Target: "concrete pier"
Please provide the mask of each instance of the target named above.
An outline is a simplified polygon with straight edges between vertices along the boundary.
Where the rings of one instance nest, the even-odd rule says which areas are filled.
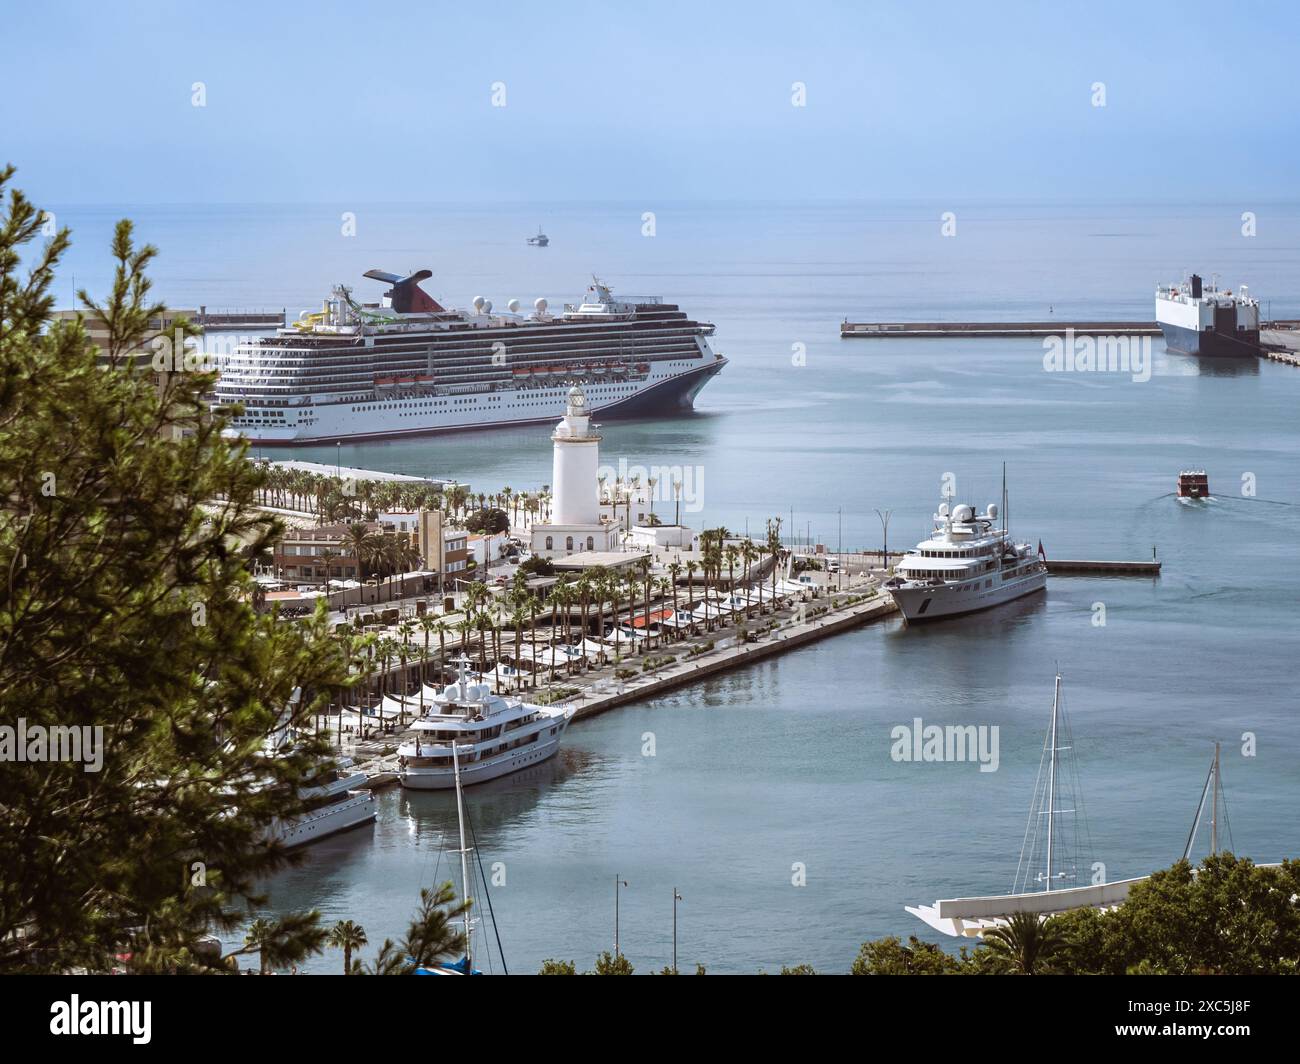
[[[1078,336],[1118,335],[1158,336],[1162,333],[1155,321],[1048,321],[1006,322],[854,322],[844,321],[841,325],[841,338],[931,338],[954,337],[1008,338],[1041,338],[1063,334],[1068,329]]]
[[[932,338],[959,337],[1002,338],[1042,338],[1062,335],[1068,328],[1076,336],[1103,336],[1114,335],[1158,337],[1162,333],[1155,321],[1078,321],[1049,319],[1042,321],[1003,322],[857,322],[843,321],[840,330],[841,338]],[[1300,329],[1300,321],[1279,320],[1261,324],[1261,333],[1272,331],[1283,333]]]
[[[1045,563],[1050,575],[1159,575],[1162,563],[1153,559],[1152,561],[1067,560],[1050,560]]]

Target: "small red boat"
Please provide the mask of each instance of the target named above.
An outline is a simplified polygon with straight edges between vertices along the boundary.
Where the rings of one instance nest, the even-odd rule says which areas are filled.
[[[1206,470],[1186,470],[1179,473],[1177,485],[1177,494],[1179,498],[1208,498],[1210,494]]]

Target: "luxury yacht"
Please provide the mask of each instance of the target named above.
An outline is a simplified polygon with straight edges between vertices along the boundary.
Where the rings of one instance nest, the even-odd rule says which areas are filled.
[[[415,789],[451,789],[457,784],[452,744],[456,744],[461,782],[467,785],[487,781],[536,764],[555,754],[575,710],[543,707],[496,695],[487,684],[470,683],[469,663],[462,656],[458,680],[437,693],[429,710],[412,725],[416,735],[399,746],[399,780],[404,787]]]
[[[997,606],[1046,588],[1047,566],[1029,544],[1013,542],[1005,525],[998,527],[999,507],[991,503],[984,514],[977,514],[972,506],[964,504],[953,506],[946,500],[934,516],[935,528],[930,537],[906,553],[895,568],[895,575],[884,584],[908,622],[958,615]]]
[[[296,847],[374,820],[377,812],[374,794],[366,787],[369,779],[366,773],[354,770],[351,759],[342,759],[329,772],[326,778],[314,785],[301,790],[300,795],[309,801],[311,809],[300,817],[275,822],[268,832],[268,838],[280,842],[287,847]]]

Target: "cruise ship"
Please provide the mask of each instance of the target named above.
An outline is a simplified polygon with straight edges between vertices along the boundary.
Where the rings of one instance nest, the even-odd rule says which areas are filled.
[[[460,781],[468,785],[494,779],[544,761],[556,753],[575,710],[543,707],[493,694],[488,685],[470,683],[468,660],[461,658],[458,680],[434,694],[432,707],[413,724],[414,737],[398,746],[399,780],[403,787],[414,789],[449,789],[456,786],[458,756]]]
[[[984,514],[977,514],[971,505],[961,504],[952,507],[945,501],[934,516],[935,528],[930,537],[905,554],[895,568],[895,575],[884,584],[908,622],[921,621],[973,612],[996,606],[1046,588],[1046,564],[1036,555],[1031,544],[1014,544],[1005,525],[998,528],[999,507],[991,503]]]
[[[518,300],[510,300],[503,314],[480,296],[466,310],[446,309],[419,287],[432,273],[425,269],[405,277],[373,269],[363,276],[390,285],[379,302],[361,304],[346,285],[337,285],[319,312],[307,314],[272,336],[253,339],[217,360],[220,375],[213,403],[222,409],[239,406],[226,431],[260,445],[380,438],[551,421],[573,384],[581,382],[595,413],[609,417],[659,415],[689,409],[700,390],[727,362],[709,346],[713,325],[692,320],[677,306],[647,295],[616,300],[609,286],[594,278],[582,302],[552,314],[545,299],[536,299],[531,314],[521,314]]]
[[[1219,291],[1215,285],[1205,286],[1200,275],[1192,274],[1188,282],[1157,287],[1155,304],[1156,320],[1162,331],[1168,350],[1178,353],[1214,357],[1250,357],[1261,354],[1259,301],[1251,297],[1243,284],[1235,294],[1230,290]]]

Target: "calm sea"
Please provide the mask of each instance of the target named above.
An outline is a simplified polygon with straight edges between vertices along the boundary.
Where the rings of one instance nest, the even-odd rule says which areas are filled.
[[[1046,597],[912,631],[891,620],[573,727],[558,761],[467,793],[484,869],[500,864],[492,903],[510,971],[534,971],[547,956],[589,963],[614,941],[614,877],[622,877],[620,945],[640,971],[670,959],[673,887],[679,889],[679,963],[738,973],[803,962],[844,971],[864,939],[929,931],[902,906],[1011,888],[1059,666],[1096,861],[1111,879],[1144,874],[1180,857],[1216,739],[1222,741],[1232,847],[1262,863],[1300,853],[1300,735],[1294,669],[1300,565],[1293,537],[1300,499],[1300,371],[1270,363],[1216,366],[1167,355],[1157,339],[1149,381],[1118,373],[1046,373],[1039,341],[840,341],[837,323],[848,319],[1151,318],[1153,286],[1194,269],[1232,288],[1245,281],[1273,316],[1300,317],[1300,207],[1289,205],[1008,206],[987,204],[629,205],[56,208],[79,242],[69,264],[78,285],[105,290],[110,222],[127,213],[159,248],[157,291],[175,306],[313,308],[338,280],[377,296],[362,271],[433,269],[429,290],[449,302],[576,299],[594,271],[624,294],[661,294],[717,325],[716,346],[732,360],[687,418],[606,423],[604,461],[691,468],[701,490],[690,523],[760,531],[769,516],[832,548],[880,544],[879,510],[891,509],[890,546],[911,545],[925,533],[945,474],[978,507],[999,498],[1001,463],[1007,462],[1013,531],[1058,557],[1162,558],[1160,579],[1053,579]],[[401,932],[421,886],[447,877],[456,816],[450,797],[385,792],[378,826],[326,841],[269,886],[275,908],[308,907],[365,924],[373,943]],[[342,447],[344,464],[468,480],[479,490],[536,488],[550,479],[549,427]],[[1000,768],[891,761],[891,728],[919,717],[926,723],[999,726]],[[1206,467],[1216,500],[1189,506],[1170,497],[1178,470]],[[553,241],[544,251],[523,244],[540,223]],[[1241,235],[1244,209],[1255,211],[1258,236]],[[956,236],[941,236],[941,212],[956,213]],[[294,455],[334,461],[332,445]],[[355,214],[356,236],[341,236],[345,210]],[[340,961],[330,953],[307,966],[331,971]],[[653,211],[655,236],[642,236],[644,212]]]

